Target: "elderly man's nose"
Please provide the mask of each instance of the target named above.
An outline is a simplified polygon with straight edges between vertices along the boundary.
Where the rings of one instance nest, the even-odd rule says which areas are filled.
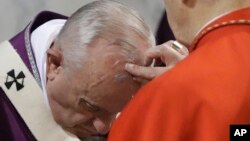
[[[98,133],[103,135],[107,134],[110,128],[111,124],[110,122],[106,123],[100,119],[99,118],[95,118],[93,121],[93,124]]]

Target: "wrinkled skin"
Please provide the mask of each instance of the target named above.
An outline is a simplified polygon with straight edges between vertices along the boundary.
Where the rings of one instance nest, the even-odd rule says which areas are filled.
[[[48,50],[47,77],[47,89],[50,106],[55,120],[62,128],[82,138],[87,136],[101,134],[105,134],[109,131],[111,123],[115,118],[117,113],[121,111],[124,106],[131,98],[134,93],[138,90],[140,86],[137,82],[133,80],[132,76],[124,70],[124,64],[129,61],[121,54],[121,50],[117,45],[113,45],[103,39],[99,39],[87,49],[87,56],[84,57],[83,68],[72,71],[66,71],[66,66],[61,65],[62,63],[63,57],[60,49],[54,46]],[[137,62],[142,63],[142,59],[137,60]],[[143,52],[144,48],[141,48],[139,52]]]

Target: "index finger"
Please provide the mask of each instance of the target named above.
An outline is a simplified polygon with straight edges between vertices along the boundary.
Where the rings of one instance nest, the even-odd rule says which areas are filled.
[[[140,66],[133,64],[126,64],[125,66],[125,70],[129,72],[131,74],[136,77],[138,77],[149,80],[153,79],[161,74],[167,70],[171,68],[169,67],[152,67]]]

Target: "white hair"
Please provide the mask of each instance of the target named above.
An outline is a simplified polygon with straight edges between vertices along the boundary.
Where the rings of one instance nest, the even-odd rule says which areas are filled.
[[[146,46],[150,47],[155,45],[155,39],[147,24],[144,21],[142,17],[138,15],[135,11],[119,3],[108,0],[100,0],[88,4],[84,6],[78,10],[69,18],[56,39],[55,44],[62,50],[63,58],[63,66],[74,66],[74,68],[82,67],[83,63],[83,58],[86,52],[86,47],[91,44],[94,40],[98,38],[102,38],[112,42],[113,44],[117,44],[123,48],[134,47],[136,48],[130,52],[135,54],[134,51],[138,48],[137,45],[137,40],[140,39],[145,40]]]

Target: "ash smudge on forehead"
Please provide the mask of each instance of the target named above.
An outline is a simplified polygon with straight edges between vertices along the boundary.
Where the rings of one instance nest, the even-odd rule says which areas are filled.
[[[115,74],[114,78],[116,79],[114,80],[120,82],[128,78],[128,75],[124,73],[117,73],[119,74]]]

